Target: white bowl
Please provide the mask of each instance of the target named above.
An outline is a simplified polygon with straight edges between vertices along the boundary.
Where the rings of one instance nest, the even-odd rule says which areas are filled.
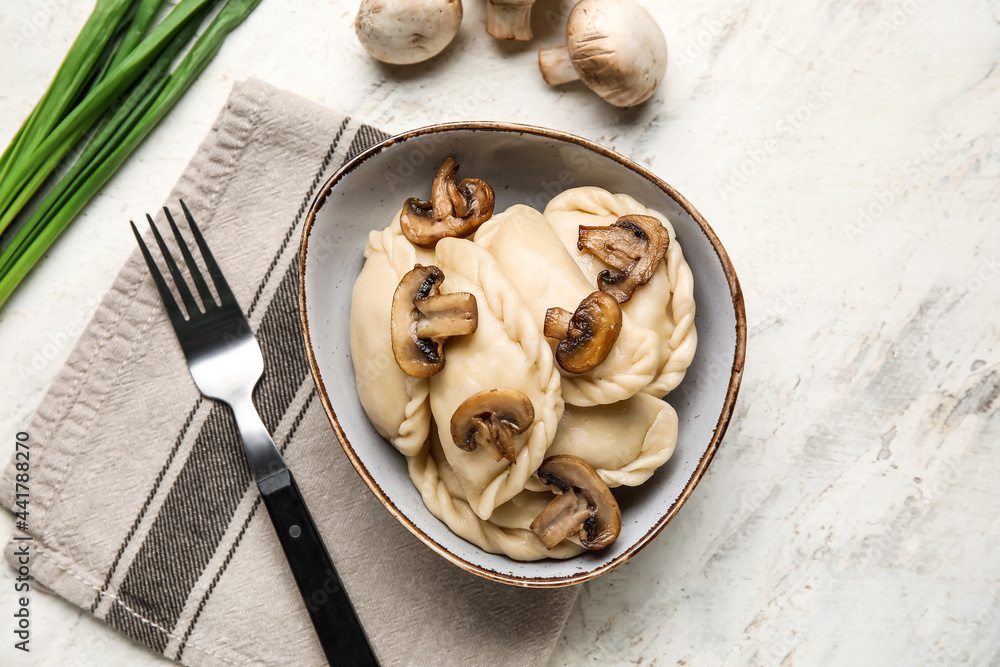
[[[310,365],[325,409],[347,456],[375,496],[404,526],[436,552],[463,569],[490,579],[521,586],[552,587],[587,581],[621,564],[652,540],[679,510],[708,467],[732,415],[742,373],[746,335],[746,318],[738,280],[724,248],[703,218],[677,191],[636,163],[584,139],[556,131],[520,125],[478,122],[437,125],[394,137],[357,156],[328,180],[313,204],[303,232],[300,262],[300,309]],[[669,216],[696,280],[698,352],[682,384],[667,397],[679,416],[679,436],[674,456],[641,487],[614,490],[622,510],[622,533],[611,547],[566,560],[523,562],[489,553],[455,535],[427,510],[408,476],[405,459],[370,425],[357,396],[349,343],[349,329],[352,289],[364,261],[362,253],[369,231],[387,226],[406,198],[425,194],[438,166],[450,155],[461,164],[462,173],[486,180],[496,191],[496,212],[521,202],[542,209],[554,195],[568,188],[589,185],[628,195]]]

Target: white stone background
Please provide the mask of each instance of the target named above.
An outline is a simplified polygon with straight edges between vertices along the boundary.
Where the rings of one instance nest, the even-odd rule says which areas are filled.
[[[627,112],[612,108],[577,85],[549,90],[536,70],[535,49],[557,44],[570,0],[539,0],[535,10],[536,40],[528,45],[498,43],[484,33],[482,0],[465,0],[466,18],[456,43],[429,64],[406,68],[381,67],[360,50],[351,28],[357,0],[264,0],[182,101],[52,249],[0,315],[0,457],[3,461],[134,242],[124,222],[160,205],[212,123],[235,81],[255,76],[395,132],[441,121],[489,118],[555,127],[596,140],[644,163],[687,196],[715,227],[740,274],[750,321],[747,366],[736,414],[712,467],[685,507],[658,539],[626,565],[586,585],[549,664],[734,665],[1000,665],[1000,570],[998,566],[1000,337],[1000,141],[1000,3],[995,0],[644,0],[666,33],[672,56],[666,82],[647,105]],[[94,2],[3,0],[0,4],[0,140],[5,144],[42,93]],[[13,653],[6,611],[0,619],[0,664],[143,665],[162,661],[59,598],[35,593],[31,603],[34,632],[30,657]],[[12,572],[1,566],[0,609],[11,610]],[[7,540],[13,520],[0,512],[0,539]],[[470,77],[486,86],[470,98]]]

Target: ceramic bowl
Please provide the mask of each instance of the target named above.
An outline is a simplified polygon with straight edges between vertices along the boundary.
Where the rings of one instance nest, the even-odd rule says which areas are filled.
[[[625,562],[659,534],[694,490],[713,457],[732,414],[740,382],[745,351],[746,321],[738,278],[716,234],[682,195],[640,165],[592,142],[557,131],[519,125],[477,122],[439,125],[416,130],[388,139],[356,157],[330,178],[314,201],[303,232],[300,262],[300,308],[309,361],[323,405],[346,454],[371,491],[400,522],[429,547],[459,567],[486,578],[520,586],[541,587],[561,586],[589,580]],[[629,195],[669,216],[696,280],[698,352],[682,384],[667,397],[679,416],[679,436],[674,456],[642,487],[614,489],[622,510],[622,531],[613,546],[570,559],[523,562],[487,552],[457,536],[427,510],[407,474],[406,460],[370,425],[357,396],[349,343],[349,326],[353,285],[363,265],[363,250],[370,230],[386,227],[407,197],[426,195],[438,166],[450,155],[460,163],[463,175],[485,179],[496,190],[496,212],[521,202],[541,210],[554,195],[568,188],[590,185]]]

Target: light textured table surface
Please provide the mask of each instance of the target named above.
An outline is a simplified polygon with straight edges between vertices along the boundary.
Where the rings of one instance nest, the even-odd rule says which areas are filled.
[[[663,534],[625,566],[586,585],[550,663],[554,665],[1000,665],[1000,465],[1000,226],[1000,65],[1000,4],[995,0],[702,0],[646,0],[672,47],[667,80],[651,102],[636,110],[616,110],[581,88],[548,89],[537,72],[535,50],[556,44],[570,0],[538,0],[535,41],[528,45],[498,43],[484,33],[482,0],[468,0],[461,35],[442,57],[410,69],[382,67],[360,49],[352,32],[357,0],[263,0],[180,104],[58,242],[0,314],[0,458],[7,461],[16,430],[23,428],[134,242],[125,222],[159,206],[213,122],[234,81],[255,76],[395,132],[447,120],[496,119],[550,126],[585,136],[641,161],[687,196],[716,229],[740,274],[751,326],[746,371],[734,421],[704,481]],[[7,0],[0,7],[0,142],[5,143],[42,93],[94,3],[63,0]],[[34,593],[31,656],[13,652],[7,610],[0,619],[0,664],[143,665],[162,661],[59,598]],[[13,609],[13,574],[0,566],[0,611]],[[0,512],[0,539],[7,540],[13,520]]]

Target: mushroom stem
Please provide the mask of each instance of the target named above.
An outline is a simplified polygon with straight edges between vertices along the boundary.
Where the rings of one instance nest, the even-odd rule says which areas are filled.
[[[497,462],[504,459],[514,463],[516,455],[510,423],[490,413],[486,412],[473,418],[470,424],[471,433],[465,440],[455,441],[459,448],[468,451],[474,451],[478,447],[482,447]]]
[[[530,527],[539,537],[547,549],[552,549],[564,539],[583,530],[585,521],[591,518],[592,512],[585,498],[577,495],[573,489],[569,490],[556,496],[533,521]]]
[[[443,272],[436,266],[423,266],[418,264],[402,278],[393,296],[390,321],[392,348],[395,359],[401,370],[411,377],[422,378],[430,377],[442,369],[444,362],[444,344],[446,339],[452,336],[474,333],[478,324],[478,310],[474,295],[466,293],[440,295],[440,285],[444,278]]]
[[[455,213],[454,204],[459,195],[455,181],[458,163],[449,156],[436,174],[432,184],[432,194],[431,199],[434,215],[437,219],[442,219]]]
[[[487,440],[479,442],[497,463],[504,458],[512,463],[516,461],[516,453],[513,435],[508,424],[493,418],[487,425],[490,436]]]
[[[555,86],[578,80],[580,76],[573,65],[569,51],[566,46],[541,49],[539,53],[539,66],[544,79],[549,85]]]
[[[478,308],[474,295],[467,293],[442,294],[414,300],[414,305],[423,317],[418,321],[416,333],[419,338],[435,338],[441,336],[454,336],[474,333],[478,324]]]
[[[522,41],[531,40],[533,36],[530,23],[531,10],[535,0],[488,0],[487,8],[486,29],[489,34],[498,39],[510,39]]]
[[[461,319],[435,318],[437,319],[422,319],[418,320],[415,331],[416,335],[418,339],[430,339],[432,340],[454,336],[465,335],[475,332],[476,324],[475,320]]]
[[[573,313],[559,307],[553,307],[546,311],[544,322],[544,336],[561,340],[568,337],[570,324]]]
[[[611,295],[620,303],[628,302],[637,288],[647,283],[662,260],[671,241],[668,233],[656,217],[645,215],[634,214],[621,217],[609,227],[580,226],[577,247],[581,251],[589,252],[605,263],[621,272],[613,275],[609,270],[602,271],[598,278],[598,286],[601,291]]]
[[[597,256],[605,263],[620,271],[627,271],[641,256],[640,248],[636,240],[638,238],[632,230],[620,226],[600,227],[579,225],[577,248],[583,251],[589,251]]]

